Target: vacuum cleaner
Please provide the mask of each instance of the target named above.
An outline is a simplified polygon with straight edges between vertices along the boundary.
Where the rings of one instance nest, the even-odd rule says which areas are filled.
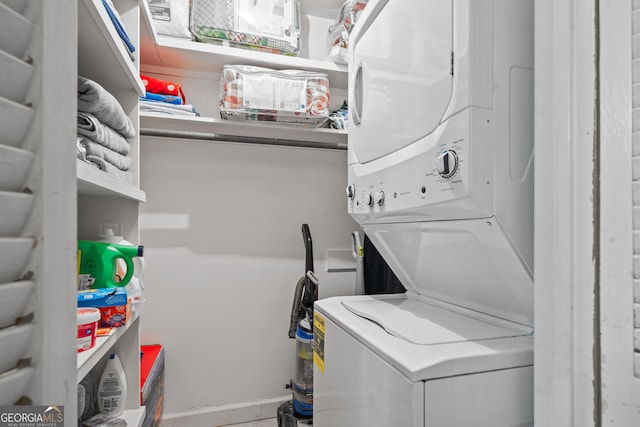
[[[296,286],[290,319],[290,325],[288,333],[289,338],[296,340],[296,366],[295,375],[285,387],[292,390],[292,400],[286,402],[278,407],[277,416],[278,427],[297,427],[303,425],[312,425],[313,405],[313,306],[318,297],[318,281],[314,273],[312,241],[308,224],[302,224],[302,231],[305,248],[305,273],[298,281]]]

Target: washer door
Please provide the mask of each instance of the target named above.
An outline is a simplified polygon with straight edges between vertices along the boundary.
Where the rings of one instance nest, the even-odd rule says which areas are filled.
[[[349,143],[358,162],[365,163],[400,149],[431,133],[440,124],[451,97],[453,84],[451,70],[453,39],[453,0],[422,0],[418,2],[408,0],[370,1],[354,32],[349,69],[349,96],[350,118]]]
[[[514,248],[498,221],[493,218],[467,220],[363,225],[364,231],[393,271],[408,291],[527,326],[533,327],[533,286],[532,273]]]

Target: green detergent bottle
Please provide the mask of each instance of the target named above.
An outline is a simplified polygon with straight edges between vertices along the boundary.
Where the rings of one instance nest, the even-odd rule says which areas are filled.
[[[143,257],[143,246],[135,246],[121,245],[101,242],[78,240],[78,290],[119,287],[123,287],[127,285],[131,279],[134,273],[133,257]],[[116,261],[121,258],[126,264],[126,273],[118,282],[116,272],[117,270]]]

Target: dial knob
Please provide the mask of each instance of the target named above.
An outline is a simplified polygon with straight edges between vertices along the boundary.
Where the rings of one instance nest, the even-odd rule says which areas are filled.
[[[440,175],[444,178],[448,178],[452,176],[456,171],[458,167],[458,157],[454,150],[447,150],[440,154],[437,159],[437,170]]]
[[[355,186],[352,184],[351,184],[346,187],[346,194],[349,199],[354,199],[355,195]]]
[[[367,202],[368,206],[373,207],[374,205],[374,198],[373,194],[369,193],[367,197]]]
[[[379,205],[377,206],[382,206],[384,205],[385,197],[384,191],[380,190],[375,193],[373,199],[374,197],[374,204]]]

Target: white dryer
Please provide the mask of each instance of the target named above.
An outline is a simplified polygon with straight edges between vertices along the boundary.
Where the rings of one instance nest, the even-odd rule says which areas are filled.
[[[314,325],[314,423],[317,427],[476,426],[533,426],[533,0],[370,0],[352,35],[349,70],[348,212],[355,218],[408,291],[400,295],[337,297],[316,302]]]

